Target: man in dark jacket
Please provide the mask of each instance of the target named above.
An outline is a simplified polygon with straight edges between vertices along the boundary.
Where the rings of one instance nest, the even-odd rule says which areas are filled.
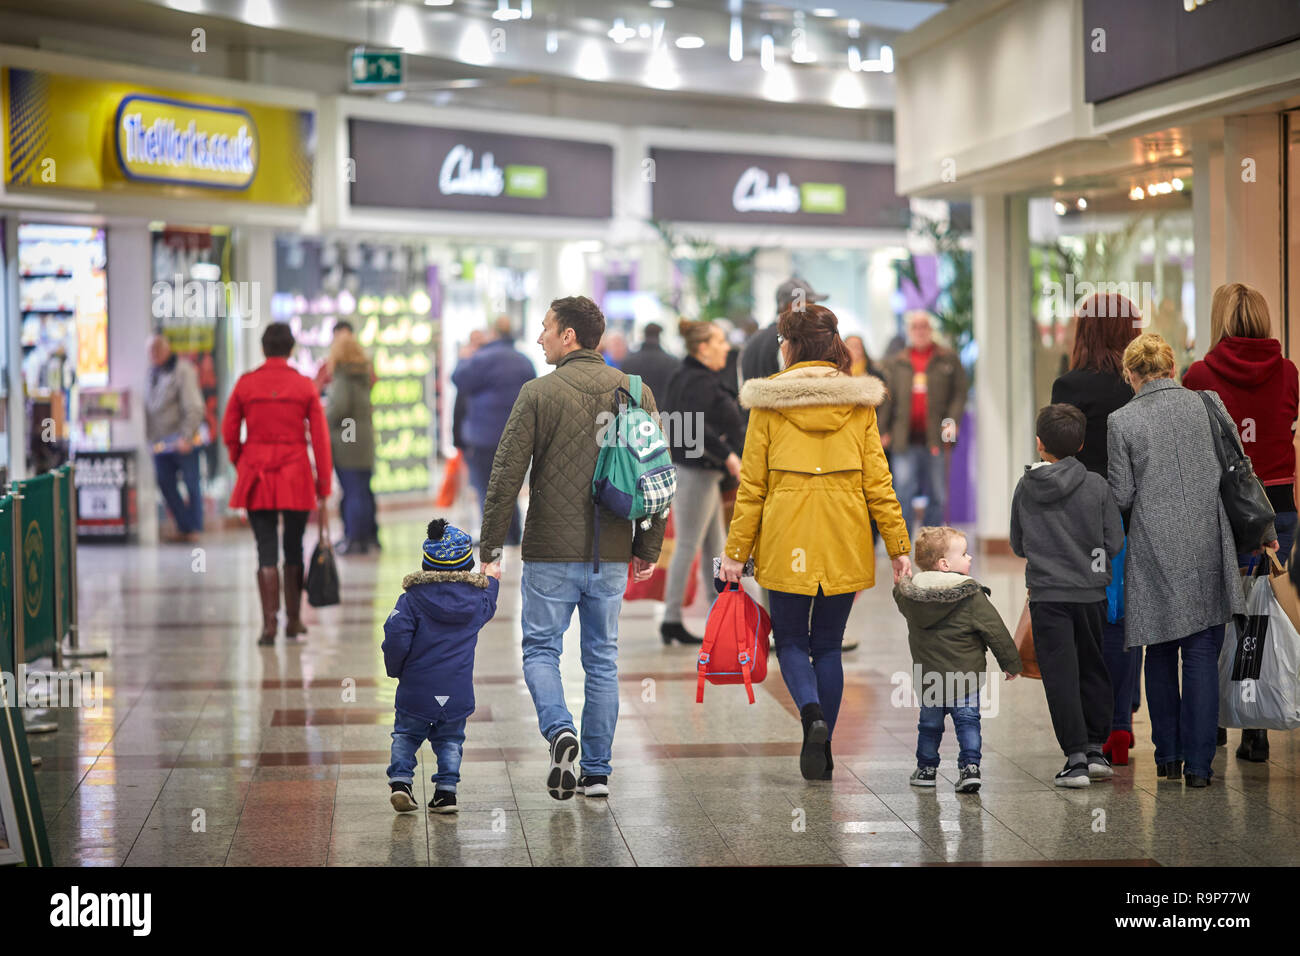
[[[635,581],[650,578],[662,544],[666,516],[656,516],[645,528],[601,508],[599,515],[599,568],[592,567],[597,525],[591,489],[600,447],[598,439],[606,415],[617,408],[617,389],[629,386],[626,374],[605,364],[598,348],[605,326],[604,315],[587,297],[566,297],[551,302],[538,342],[556,371],[524,384],[511,412],[493,462],[483,521],[480,553],[487,575],[499,572],[503,540],[518,493],[531,464],[530,495],[522,545],[523,571],[522,619],[524,676],[537,710],[540,730],[551,746],[546,789],[555,799],[570,799],[576,790],[590,797],[607,796],[613,738],[618,712],[617,640],[618,619],[631,561]],[[581,656],[586,678],[582,730],[581,780],[572,773],[579,742],[565,701],[559,666],[564,636],[576,606],[581,620]],[[652,417],[658,412],[651,389],[642,387],[642,406]]]
[[[620,366],[623,371],[630,375],[639,375],[652,392],[659,396],[665,396],[669,380],[681,365],[681,361],[663,349],[660,343],[662,327],[656,323],[650,323],[645,327],[642,346],[635,352],[627,356]]]
[[[777,340],[777,322],[773,321],[770,325],[751,336],[745,345],[740,361],[742,380],[772,376],[780,371],[780,346]],[[824,301],[828,296],[816,293],[807,282],[792,276],[778,287],[776,295],[777,317],[793,306]]]
[[[480,506],[484,506],[494,455],[514,403],[523,385],[536,377],[532,362],[514,348],[512,322],[508,316],[501,316],[495,322],[495,338],[482,346],[470,357],[458,365],[451,378],[459,393],[466,395],[466,411],[460,430],[471,482],[479,496]],[[519,508],[516,503],[505,544],[518,545],[521,539]]]
[[[934,341],[931,315],[921,310],[907,314],[908,347],[885,358],[883,369],[888,398],[879,408],[878,423],[882,445],[889,453],[897,493],[910,534],[916,521],[912,501],[924,491],[927,498],[923,525],[943,526],[948,486],[948,456],[957,439],[968,387],[966,374],[956,353]]]

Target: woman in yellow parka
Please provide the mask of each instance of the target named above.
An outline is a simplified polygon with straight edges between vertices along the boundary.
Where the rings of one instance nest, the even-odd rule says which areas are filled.
[[[850,376],[850,356],[839,334],[836,315],[820,305],[806,305],[800,310],[786,310],[777,321],[785,369],[777,375],[744,383],[740,403],[751,410],[734,513],[721,564],[721,577],[738,583],[746,559],[753,555],[757,582],[769,591],[773,633],[782,676],[801,714],[804,732],[799,766],[805,779],[830,779],[832,766],[830,743],[843,692],[841,643],[855,593],[875,584],[871,520],[875,520],[892,561],[894,581],[910,573],[910,542],[880,440],[875,410],[886,394],[879,378]]]

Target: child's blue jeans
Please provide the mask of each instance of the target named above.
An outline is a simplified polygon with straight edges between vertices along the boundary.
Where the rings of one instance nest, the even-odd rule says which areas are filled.
[[[437,772],[431,777],[436,790],[455,792],[460,778],[459,770],[465,734],[466,718],[435,723],[397,711],[392,734],[391,763],[387,770],[388,782],[413,783],[417,752],[425,739],[429,740],[437,761]]]
[[[940,763],[939,747],[943,736],[945,716],[951,715],[959,746],[958,766],[966,766],[972,764],[978,766],[981,760],[980,707],[978,692],[952,706],[921,706],[918,727],[917,763],[921,767],[938,767]]]

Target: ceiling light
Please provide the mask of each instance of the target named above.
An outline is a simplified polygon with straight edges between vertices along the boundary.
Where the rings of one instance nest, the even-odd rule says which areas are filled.
[[[850,73],[840,72],[832,88],[831,97],[832,104],[840,108],[853,109],[860,109],[866,107],[867,99],[859,78]]]
[[[857,19],[849,19],[847,27],[847,33],[849,38],[854,39],[858,39],[860,36],[860,21]]]
[[[245,0],[243,20],[251,25],[262,27],[270,27],[275,25],[275,15],[269,0]]]
[[[395,11],[390,36],[390,45],[408,51],[417,52],[424,49],[422,29],[415,8],[411,6],[401,5]]]
[[[1184,189],[1185,185],[1184,181],[1180,178],[1175,177],[1171,182],[1172,188],[1177,191],[1181,191]]]
[[[1088,205],[1086,198],[1080,196],[1076,201],[1076,208],[1080,210],[1085,210]]]
[[[509,0],[498,0],[498,9],[492,13],[492,18],[499,21],[510,21],[521,17],[521,11],[511,8],[509,4]]]
[[[790,69],[785,64],[772,69],[765,78],[762,89],[762,94],[765,98],[780,102],[789,102],[795,99],[796,92]]]
[[[557,52],[558,48],[558,34],[556,30],[552,29],[547,31],[545,42],[545,49],[548,54],[553,54]]]
[[[1060,186],[1064,184],[1064,177],[1058,175],[1053,177],[1053,185]]]
[[[681,49],[697,49],[705,46],[705,41],[701,36],[688,34],[676,38],[675,45]]]
[[[1158,152],[1154,149],[1150,149],[1147,154],[1147,158],[1148,162],[1155,162],[1158,157]]]
[[[817,58],[808,48],[806,30],[797,27],[792,33],[791,46],[791,58],[792,62],[803,64],[815,62]]]
[[[775,62],[775,49],[774,40],[771,35],[765,35],[761,37],[760,48],[760,63],[761,67],[764,71],[768,71],[772,70]]]
[[[1058,216],[1062,216],[1066,213],[1067,209],[1064,203],[1060,201],[1056,201],[1054,204],[1054,210]]]
[[[743,58],[743,34],[741,18],[737,16],[732,16],[730,23],[729,50],[729,58],[734,62],[740,62]]]
[[[892,73],[894,70],[894,54],[891,46],[887,45],[882,45],[880,53],[881,70],[886,73]]]
[[[838,11],[832,8],[820,7],[812,10],[814,16],[826,18],[833,18],[838,16]]]
[[[637,29],[638,36],[643,39],[647,39],[651,37],[652,33],[652,26],[648,23],[641,23]]]
[[[1172,192],[1173,188],[1171,183],[1167,181],[1163,181],[1157,185],[1157,191],[1161,194],[1168,194]]]
[[[1175,145],[1172,150],[1173,155],[1176,157],[1181,157],[1184,153],[1184,148],[1180,145]]]
[[[637,35],[637,31],[625,25],[623,18],[619,17],[614,20],[613,25],[607,34],[611,40],[620,45]]]
[[[180,11],[194,13],[199,12],[202,5],[202,0],[166,0],[167,6]]]
[[[430,6],[450,6],[455,0],[424,0],[424,4]]]
[[[604,81],[608,76],[608,67],[603,48],[597,40],[589,38],[584,44],[574,67],[576,75],[585,80],[594,81]]]
[[[532,18],[532,0],[521,0],[521,5],[520,10],[521,14],[521,18],[527,20]]]
[[[1136,185],[1129,191],[1129,198],[1132,200],[1142,200],[1145,196],[1142,187]]]
[[[670,51],[665,47],[661,47],[651,55],[645,75],[645,81],[648,85],[660,89],[675,89],[680,85],[681,79],[677,72]]]
[[[457,48],[457,58],[464,62],[479,65],[487,65],[492,63],[493,59],[488,36],[482,25],[476,21],[470,21],[466,24]]]
[[[855,46],[848,47],[848,66],[851,71],[858,72],[862,70],[863,66],[859,49]]]
[[[674,4],[673,0],[650,0],[649,4],[652,8],[663,9],[673,8]]]

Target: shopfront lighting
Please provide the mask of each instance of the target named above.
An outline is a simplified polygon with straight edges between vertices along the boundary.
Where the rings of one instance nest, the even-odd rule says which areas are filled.
[[[558,49],[558,32],[552,28],[546,32],[545,49],[548,54],[555,54]]]
[[[595,39],[588,39],[584,44],[574,67],[576,75],[585,80],[600,82],[608,78],[608,66],[603,48]]]
[[[681,80],[670,52],[666,47],[661,47],[653,52],[646,68],[645,83],[655,88],[667,90],[675,89],[680,86]]]
[[[796,93],[794,82],[790,70],[787,66],[781,65],[773,67],[764,80],[762,91],[764,98],[779,102],[789,102],[795,99]]]
[[[532,19],[532,0],[521,0],[520,9],[521,19],[528,20]]]
[[[1184,148],[1180,145],[1176,144],[1172,149],[1172,154],[1176,157],[1180,157],[1184,155]]]
[[[457,58],[464,62],[477,65],[488,65],[492,63],[493,59],[488,36],[482,25],[474,21],[468,21],[465,26],[457,48]]]
[[[421,52],[424,48],[422,28],[415,7],[400,4],[395,10],[389,40],[389,45],[409,52]]]
[[[634,38],[637,34],[636,30],[626,26],[622,17],[615,19],[611,28],[606,35],[617,44],[621,45],[630,39]]]
[[[1058,216],[1064,216],[1067,210],[1066,205],[1060,201],[1056,201],[1054,204],[1054,210]]]
[[[637,34],[642,39],[647,39],[651,38],[653,31],[651,24],[647,22],[643,22],[637,26]]]
[[[1185,187],[1184,181],[1180,178],[1176,177],[1171,182],[1172,188],[1176,191],[1182,191]]]
[[[348,290],[345,289],[340,291],[337,297],[337,309],[339,314],[344,316],[353,314],[357,307],[357,302],[355,298]]]
[[[1163,181],[1157,185],[1157,191],[1161,194],[1168,194],[1172,192],[1173,188],[1171,183],[1167,181]]]
[[[850,39],[859,39],[860,35],[860,21],[857,19],[849,19],[847,27],[847,34]]]
[[[730,23],[729,48],[729,57],[732,62],[740,62],[743,58],[743,35],[742,22],[740,16],[732,16]]]
[[[416,289],[411,295],[409,300],[411,313],[418,315],[425,315],[429,313],[432,305],[431,299],[427,293],[421,289]]]
[[[765,71],[771,71],[775,63],[775,46],[773,37],[770,35],[763,35],[760,42],[760,62],[761,68]]]
[[[892,47],[886,44],[881,46],[880,57],[881,68],[884,73],[891,74],[894,70],[894,56]]]
[[[858,77],[851,73],[845,72],[840,72],[832,87],[831,96],[831,102],[837,107],[849,109],[860,109],[866,106],[867,98]]]
[[[274,27],[276,20],[270,0],[245,0],[243,17],[244,21],[251,25],[261,27]]]
[[[498,9],[492,13],[492,18],[499,21],[509,21],[519,19],[523,13],[510,7],[509,0],[498,0]]]
[[[1145,198],[1145,194],[1141,186],[1134,185],[1129,193],[1129,198],[1132,200],[1140,200]]]
[[[1076,201],[1075,205],[1077,209],[1082,210],[1086,210],[1088,204],[1086,198],[1080,196]]]
[[[817,56],[808,47],[806,30],[801,27],[797,27],[792,31],[791,46],[791,61],[800,64],[808,64],[816,62]]]
[[[680,49],[698,49],[705,46],[705,41],[701,36],[688,34],[678,37],[675,41],[675,45]]]

